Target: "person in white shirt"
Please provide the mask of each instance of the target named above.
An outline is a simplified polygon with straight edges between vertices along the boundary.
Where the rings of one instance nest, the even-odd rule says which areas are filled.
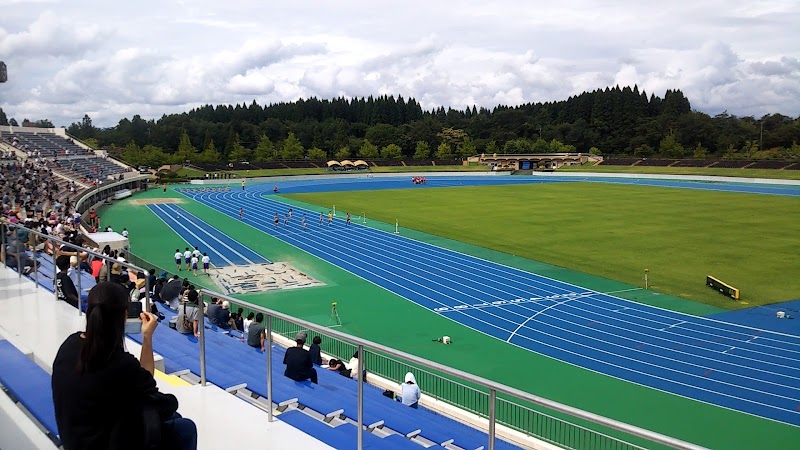
[[[249,331],[249,327],[252,322],[253,322],[255,315],[253,312],[250,312],[247,317],[243,320],[243,331],[245,336],[247,336]]]
[[[123,237],[127,238],[129,233],[128,232],[126,228],[123,228],[123,229],[122,233],[121,233]]]
[[[408,372],[405,377],[405,382],[401,386],[401,400],[404,405],[417,409],[419,400],[421,396],[420,390],[416,382],[414,375],[410,372]]]
[[[174,256],[175,260],[175,262],[179,271],[183,270],[182,269],[182,254],[179,249],[176,249],[176,252]]]
[[[189,249],[190,248],[186,247],[183,255],[187,270],[188,272],[190,269],[190,265],[192,253]]]
[[[210,257],[206,254],[208,253],[203,253],[202,260],[203,268],[203,272],[208,276],[210,276],[209,270],[210,262]]]
[[[195,257],[200,258],[201,254],[201,252],[197,249],[199,248],[195,246],[193,251],[192,254]]]
[[[191,267],[195,276],[197,275],[198,261],[198,260],[197,256],[192,256],[191,259]]]

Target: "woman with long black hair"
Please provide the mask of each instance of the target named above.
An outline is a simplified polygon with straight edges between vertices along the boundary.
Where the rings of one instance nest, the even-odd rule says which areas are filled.
[[[67,338],[60,348],[53,365],[52,386],[55,411],[60,437],[65,450],[82,449],[142,449],[146,448],[196,450],[197,432],[194,422],[177,414],[178,402],[173,395],[159,392],[153,377],[154,367],[152,336],[158,322],[152,314],[141,312],[142,328],[142,347],[140,362],[123,348],[126,317],[130,303],[129,293],[120,283],[102,282],[93,287],[88,296],[86,331],[74,333]]]

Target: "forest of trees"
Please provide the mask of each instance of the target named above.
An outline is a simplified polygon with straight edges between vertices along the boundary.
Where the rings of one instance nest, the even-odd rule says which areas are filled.
[[[349,99],[322,100],[314,98],[264,106],[257,104],[203,106],[181,114],[164,115],[159,120],[146,120],[137,115],[109,128],[95,128],[89,115],[67,127],[68,133],[92,145],[111,148],[131,164],[157,165],[168,162],[262,161],[361,157],[367,159],[446,159],[470,156],[481,153],[530,153],[576,151],[607,155],[680,158],[800,158],[800,119],[774,114],[760,118],[735,116],[724,113],[712,116],[692,110],[689,101],[680,90],[668,90],[663,98],[641,91],[635,86],[608,88],[580,94],[563,101],[496,107],[491,110],[473,106],[462,110],[440,107],[427,112],[412,98],[387,96]],[[48,119],[30,122],[26,119],[22,123],[31,126],[53,126]],[[17,123],[0,111],[0,124]]]

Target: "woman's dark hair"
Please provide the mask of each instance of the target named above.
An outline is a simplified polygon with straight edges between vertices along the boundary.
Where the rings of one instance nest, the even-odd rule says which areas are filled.
[[[321,344],[322,341],[320,336],[314,336],[314,338],[312,340],[313,344],[317,344],[317,345]]]
[[[101,282],[91,289],[88,296],[88,305],[86,313],[87,323],[79,363],[79,371],[84,372],[96,370],[102,367],[115,351],[123,351],[124,330],[129,301],[128,291],[120,284],[112,282]]]
[[[247,315],[247,319],[252,321],[254,319],[255,315],[253,312],[251,312]]]

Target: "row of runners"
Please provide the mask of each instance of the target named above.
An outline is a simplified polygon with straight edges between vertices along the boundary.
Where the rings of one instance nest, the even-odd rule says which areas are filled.
[[[188,247],[186,247],[184,252],[182,252],[178,249],[176,249],[174,257],[178,271],[182,271],[182,263],[185,263],[187,271],[192,271],[195,276],[197,277],[198,263],[202,262],[203,273],[210,276],[209,270],[210,266],[210,257],[205,253],[201,253],[196,246],[193,251]]]
[[[284,214],[283,221],[284,226],[288,226],[293,217],[293,208],[291,208]],[[279,227],[281,223],[281,218],[277,211],[274,215],[273,220],[275,228]],[[303,229],[307,229],[307,224],[306,213],[303,213],[300,220],[301,225]],[[333,224],[334,216],[332,212],[328,210],[327,217],[327,224],[329,225]],[[325,222],[326,215],[321,212],[319,218],[319,225],[323,225]],[[351,222],[351,214],[347,211],[345,221],[347,226],[349,226]],[[240,220],[244,220],[245,212],[244,208],[240,208],[239,215]]]

